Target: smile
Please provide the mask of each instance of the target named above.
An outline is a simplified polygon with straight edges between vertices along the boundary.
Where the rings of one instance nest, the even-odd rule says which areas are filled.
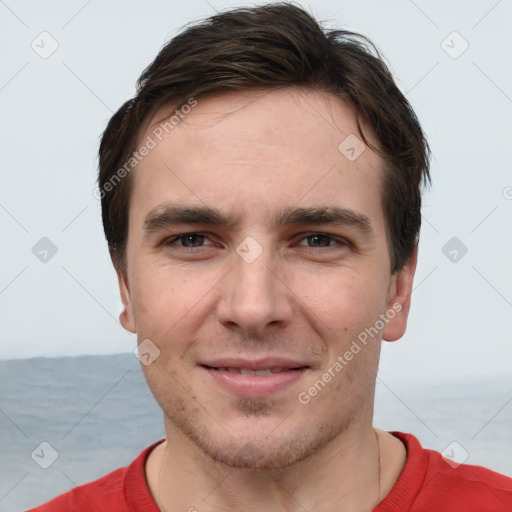
[[[222,389],[240,398],[262,398],[271,396],[283,391],[289,390],[293,384],[300,380],[309,367],[290,368],[282,367],[253,369],[236,367],[212,367],[205,365],[201,365],[200,368],[207,372],[212,381],[213,385]]]
[[[213,370],[224,371],[231,373],[246,375],[269,375],[277,373],[285,372],[290,371],[299,370],[299,368],[272,368],[255,370],[247,368],[242,368],[227,367],[223,368],[212,368]]]

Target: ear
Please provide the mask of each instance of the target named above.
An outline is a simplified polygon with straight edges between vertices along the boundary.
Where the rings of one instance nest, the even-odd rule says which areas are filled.
[[[131,295],[129,287],[128,280],[123,271],[116,267],[116,271],[118,280],[121,299],[122,301],[123,309],[119,316],[120,321],[123,327],[127,330],[133,333],[136,333],[135,323],[134,318],[133,309],[131,299]]]
[[[417,259],[418,247],[416,246],[407,262],[403,267],[393,275],[390,283],[386,313],[387,318],[389,319],[384,328],[382,336],[383,340],[388,341],[394,341],[400,339],[405,333],[410,306],[413,281],[417,263]]]

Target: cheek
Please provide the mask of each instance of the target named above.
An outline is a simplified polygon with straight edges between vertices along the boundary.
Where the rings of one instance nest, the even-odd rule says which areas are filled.
[[[357,335],[360,330],[368,326],[368,322],[373,323],[381,312],[383,306],[386,302],[386,283],[380,282],[377,275],[359,272],[355,269],[339,268],[331,271],[323,277],[317,273],[313,278],[306,277],[296,281],[295,290],[308,290],[302,296],[302,301],[328,328],[332,334],[341,335]]]
[[[199,318],[207,305],[216,281],[215,276],[201,275],[196,274],[189,269],[183,269],[164,264],[155,265],[149,261],[141,259],[140,264],[135,267],[134,278],[132,289],[132,304],[139,337],[149,338],[161,343],[168,339],[183,338],[178,333],[185,328],[192,329],[200,322]]]

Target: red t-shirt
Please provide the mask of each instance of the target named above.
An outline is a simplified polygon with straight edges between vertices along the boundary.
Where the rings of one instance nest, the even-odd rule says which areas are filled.
[[[512,479],[483,467],[463,464],[455,468],[451,467],[439,452],[423,448],[413,435],[399,432],[390,432],[405,443],[407,450],[407,461],[396,483],[388,495],[372,512],[512,512]],[[87,511],[122,512],[159,512],[146,484],[144,467],[146,459],[153,448],[165,440],[163,439],[143,450],[139,456],[126,468],[120,468],[95,481],[75,488],[28,512],[64,512]]]

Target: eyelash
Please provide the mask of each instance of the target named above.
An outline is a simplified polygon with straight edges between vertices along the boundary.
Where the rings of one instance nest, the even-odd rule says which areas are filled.
[[[309,249],[315,249],[322,252],[336,247],[336,246],[349,246],[350,242],[344,238],[326,233],[320,232],[312,232],[302,236],[299,240],[300,241],[317,236],[322,237],[326,237],[337,244],[335,245],[329,245],[325,247],[321,247],[299,246]],[[202,245],[197,247],[188,247],[175,244],[175,242],[179,241],[191,236],[198,236],[206,238],[204,239],[209,239],[207,235],[199,232],[189,232],[183,234],[174,236],[164,241],[162,244],[166,246],[175,245],[181,250],[190,251],[194,251],[206,246]],[[216,245],[211,239],[212,245]]]

